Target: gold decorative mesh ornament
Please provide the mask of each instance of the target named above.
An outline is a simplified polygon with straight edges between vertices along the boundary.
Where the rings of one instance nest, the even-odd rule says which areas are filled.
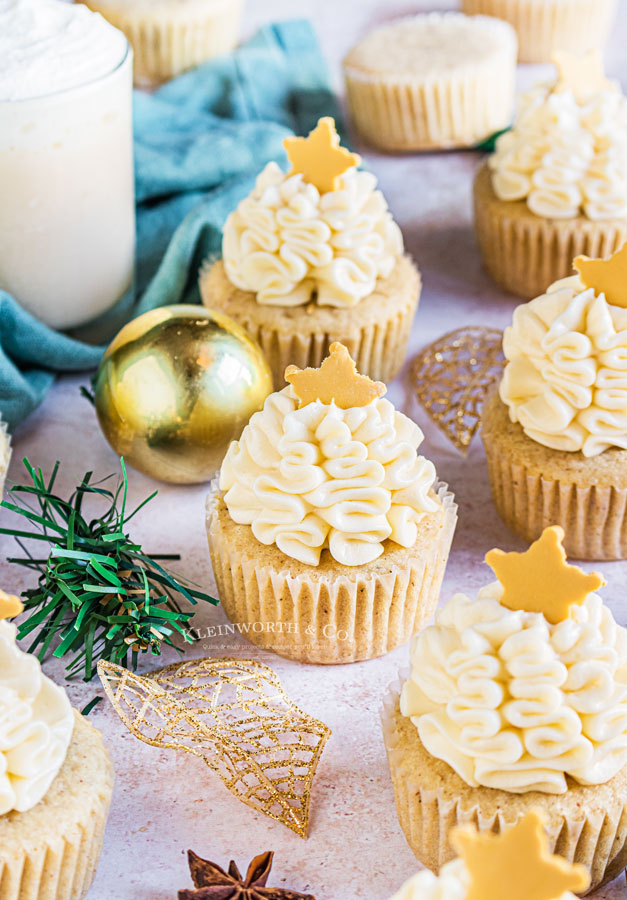
[[[450,332],[424,348],[415,359],[412,365],[410,378],[418,400],[435,424],[455,445],[462,453],[466,453],[479,427],[482,403],[488,389],[501,374],[505,362],[502,350],[503,333],[496,329],[474,326],[469,326]]]
[[[138,739],[161,748],[187,751],[201,758],[222,780],[228,789],[246,804],[283,824],[303,838],[307,835],[311,788],[318,762],[331,731],[325,724],[301,711],[287,696],[276,673],[269,667],[251,660],[225,658],[183,661],[142,677],[104,659],[98,663],[98,672],[106,693],[126,727]]]

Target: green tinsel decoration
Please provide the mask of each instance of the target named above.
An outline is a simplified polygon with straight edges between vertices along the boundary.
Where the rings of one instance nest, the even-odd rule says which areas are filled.
[[[71,657],[66,669],[68,679],[83,670],[85,682],[94,677],[98,660],[103,659],[128,667],[136,669],[140,652],[160,655],[163,644],[174,647],[172,637],[176,632],[189,644],[195,640],[187,626],[195,611],[183,611],[175,598],[177,594],[195,606],[200,599],[217,605],[217,600],[182,583],[155,560],[179,560],[179,555],[148,556],[125,532],[126,525],[158,492],[154,492],[130,513],[126,512],[128,482],[125,464],[121,458],[122,478],[113,491],[103,486],[108,479],[92,484],[92,472],[88,472],[67,501],[53,492],[59,466],[57,462],[47,483],[41,471],[24,458],[23,462],[33,485],[14,485],[9,492],[16,502],[3,501],[1,505],[27,519],[37,530],[29,531],[1,528],[0,533],[14,536],[27,557],[7,560],[40,573],[37,586],[22,594],[27,618],[17,627],[20,640],[37,631],[29,650],[43,660],[56,637],[60,640],[53,653],[55,657]],[[100,499],[107,505],[103,515],[89,520],[82,514],[85,497]],[[49,542],[52,548],[46,559],[34,559],[21,539]]]
[[[476,145],[473,149],[484,152],[491,153],[495,151],[498,138],[500,137],[511,129],[508,127],[495,132],[483,141]]]

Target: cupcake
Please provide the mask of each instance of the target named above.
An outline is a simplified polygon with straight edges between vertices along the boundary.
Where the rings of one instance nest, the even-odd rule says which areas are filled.
[[[480,16],[470,17],[454,12],[442,13],[434,12],[399,20],[378,28],[365,36],[345,57],[344,66],[348,105],[356,128],[369,143],[384,150],[409,151],[473,146],[510,124],[514,103],[517,38],[511,26],[497,19]]]
[[[448,834],[456,824],[474,823],[481,832],[505,833],[534,810],[544,813],[551,851],[589,870],[591,891],[613,878],[627,866],[627,630],[617,624],[596,590],[606,582],[598,573],[587,573],[567,563],[560,527],[551,527],[524,553],[489,552],[486,557],[498,580],[480,589],[475,600],[458,593],[436,615],[435,624],[418,634],[411,648],[411,672],[399,692],[390,693],[383,712],[384,733],[399,818],[409,844],[420,861],[436,872],[455,855]]]
[[[498,284],[520,297],[531,298],[543,292],[548,285],[568,275],[575,255],[606,256],[620,248],[627,239],[627,100],[616,84],[604,78],[600,56],[593,52],[581,57],[556,55],[560,74],[556,83],[537,87],[523,96],[514,127],[497,140],[496,151],[480,169],[475,180],[474,199],[477,238],[486,269]]]
[[[573,53],[581,53],[591,49],[602,49],[607,39],[616,7],[616,0],[462,0],[461,9],[468,14],[483,14],[500,18],[510,23],[517,32],[519,44],[519,61],[529,63],[549,62],[555,51],[564,50]]]
[[[471,826],[455,829],[451,836],[451,842],[460,856],[442,866],[439,877],[428,871],[422,871],[405,883],[391,900],[505,900],[576,900],[572,890],[582,891],[589,887],[590,875],[584,867],[568,863],[558,856],[551,854],[544,826],[544,815],[533,810],[503,834],[481,833]]]
[[[497,508],[506,525],[526,540],[535,540],[548,524],[560,524],[566,534],[565,545],[570,555],[582,559],[621,559],[627,557],[627,244],[609,260],[575,259],[578,274],[553,284],[547,293],[515,309],[512,325],[505,330],[503,347],[507,363],[501,380],[488,397],[482,411],[482,437],[487,457],[492,493]]]
[[[219,475],[219,488],[208,499],[208,539],[220,601],[234,628],[260,647],[303,662],[342,663],[377,657],[408,641],[431,617],[436,604],[456,522],[456,506],[445,485],[437,485],[434,465],[416,452],[423,436],[418,426],[382,398],[386,387],[358,374],[345,346],[335,343],[320,369],[287,369],[288,387],[268,397],[262,411],[252,416],[240,439],[230,445]]]
[[[137,86],[148,87],[157,85],[216,56],[230,52],[236,46],[242,9],[242,0],[80,0],[91,9],[102,14],[109,22],[125,33],[134,50],[134,78]]]
[[[420,292],[420,279],[417,269],[404,253],[402,237],[372,174],[356,170],[361,158],[340,147],[333,119],[323,118],[307,138],[291,138],[284,141],[292,169],[286,174],[274,163],[268,164],[257,180],[256,188],[225,221],[222,260],[202,267],[200,289],[204,304],[227,314],[243,325],[261,346],[272,366],[275,388],[283,387],[286,366],[319,366],[335,340],[345,344],[363,373],[386,382],[392,379],[402,365]]]
[[[100,855],[113,784],[112,767],[100,735],[70,704],[65,691],[44,676],[37,659],[16,647],[16,626],[0,620],[0,897],[4,900],[80,900],[85,897],[95,874]],[[20,600],[0,592],[0,619],[11,617],[22,611]]]

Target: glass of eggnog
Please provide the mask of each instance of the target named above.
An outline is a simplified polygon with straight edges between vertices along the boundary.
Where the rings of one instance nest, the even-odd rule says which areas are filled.
[[[132,53],[124,35],[82,4],[71,5],[61,0],[0,0],[0,289],[8,292],[26,309],[52,328],[67,329],[91,322],[131,295],[134,274],[135,232],[132,114]]]

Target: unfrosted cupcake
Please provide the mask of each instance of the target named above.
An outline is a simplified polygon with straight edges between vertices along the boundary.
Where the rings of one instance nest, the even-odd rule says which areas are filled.
[[[154,86],[204,62],[211,58],[231,51],[237,42],[242,10],[242,0],[80,0],[93,10],[100,13],[115,26],[125,33],[134,50],[134,76],[136,85],[147,87]]]
[[[402,366],[420,291],[420,275],[410,259],[404,255],[403,239],[372,174],[357,170],[360,158],[341,147],[332,118],[324,118],[307,138],[291,138],[284,143],[292,166],[287,174],[272,162],[262,172],[253,191],[228,218],[224,227],[223,259],[202,269],[200,287],[204,305],[226,313],[242,324],[263,349],[272,367],[275,387],[283,387],[286,366],[319,366],[334,341],[345,343],[362,373],[388,382]]]
[[[4,900],[83,900],[91,884],[99,861],[113,785],[112,767],[100,736],[70,704],[65,692],[42,674],[38,659],[16,647],[16,627],[6,621],[0,621],[0,897]],[[22,608],[18,599],[0,592],[0,620],[19,614]]]
[[[351,662],[380,655],[405,642],[430,619],[436,604],[456,522],[456,507],[445,485],[437,485],[434,465],[416,452],[423,436],[419,428],[383,398],[384,386],[356,373],[354,364],[344,346],[335,343],[320,369],[287,369],[288,387],[268,397],[263,410],[252,417],[239,440],[230,446],[219,475],[219,489],[209,497],[207,527],[214,572],[222,607],[239,631],[259,646],[304,662],[329,663]]]
[[[539,86],[523,96],[513,129],[497,139],[496,151],[477,173],[474,192],[476,232],[485,267],[497,283],[513,293],[526,298],[537,296],[551,283],[568,275],[575,255],[606,256],[619,249],[627,239],[627,100],[617,85],[604,79],[600,55],[593,53],[578,57],[562,54],[555,56],[561,73],[556,83]]]
[[[451,842],[460,856],[443,866],[438,877],[429,871],[422,871],[406,882],[391,900],[510,900],[576,900],[572,890],[582,891],[589,887],[590,879],[585,867],[568,863],[560,857],[551,854],[544,826],[546,819],[537,811],[533,811],[503,834],[480,833],[472,826],[455,829],[451,835]]]
[[[590,49],[602,49],[607,39],[616,7],[616,0],[462,0],[462,11],[468,14],[483,14],[500,18],[510,23],[517,32],[519,44],[519,61],[529,63],[550,61],[555,51],[566,51],[574,53],[582,53]]]
[[[548,524],[560,524],[566,533],[565,545],[570,555],[583,559],[619,559],[627,557],[627,245],[608,261],[590,261],[580,257],[575,263],[581,273],[553,284],[547,293],[515,309],[513,324],[504,331],[504,351],[507,362],[501,382],[489,396],[482,411],[482,437],[487,457],[492,493],[497,509],[508,526],[527,540],[534,540]]]
[[[568,861],[584,865],[591,875],[591,890],[612,879],[627,866],[627,629],[619,626],[595,590],[606,582],[596,573],[587,574],[566,562],[560,528],[552,527],[524,554],[493,550],[485,557],[499,580],[479,590],[476,600],[459,593],[437,613],[435,623],[416,636],[411,649],[411,673],[399,692],[390,693],[383,715],[384,733],[400,821],[411,848],[422,863],[436,871],[454,856],[448,836],[452,826],[472,822],[482,831],[504,832],[536,808],[545,814],[550,847]]]
[[[422,150],[473,146],[510,124],[514,103],[517,39],[514,31],[507,23],[489,17],[468,17],[456,12],[441,13],[435,12],[404,19],[384,25],[367,34],[345,57],[344,66],[348,103],[354,123],[365,139],[383,150]]]

